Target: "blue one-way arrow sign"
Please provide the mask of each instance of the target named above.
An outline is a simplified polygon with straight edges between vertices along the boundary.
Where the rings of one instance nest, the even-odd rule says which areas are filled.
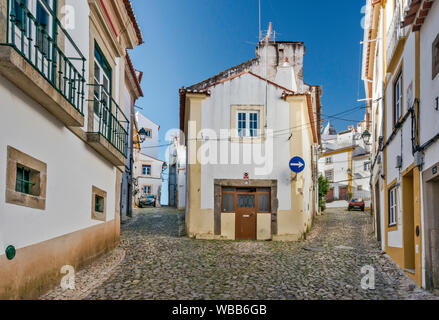
[[[290,160],[289,165],[292,172],[298,173],[302,172],[305,168],[305,161],[300,157],[295,157]]]

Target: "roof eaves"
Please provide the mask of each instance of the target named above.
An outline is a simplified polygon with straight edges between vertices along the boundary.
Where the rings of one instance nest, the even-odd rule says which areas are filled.
[[[134,13],[130,0],[124,0],[125,7],[132,22],[134,28],[136,32],[137,37],[139,42],[139,45],[144,43],[141,31]]]

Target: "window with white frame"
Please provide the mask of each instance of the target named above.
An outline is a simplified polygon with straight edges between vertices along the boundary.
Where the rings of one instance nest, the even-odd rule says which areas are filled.
[[[147,195],[150,194],[151,194],[152,189],[151,186],[147,185],[149,186],[143,186],[143,193]]]
[[[142,175],[147,176],[151,176],[151,172],[152,166],[150,165],[142,165]]]
[[[389,215],[389,226],[394,226],[396,225],[397,211],[397,187],[395,186],[388,191]]]
[[[364,162],[363,167],[364,165],[364,171],[369,171],[370,169],[370,164],[372,163],[368,162]]]
[[[402,70],[401,70],[398,75],[395,82],[394,81],[393,94],[393,109],[394,121],[394,125],[396,125],[402,115],[403,101],[402,74]]]
[[[333,182],[334,176],[334,170],[326,170],[325,173],[325,177],[331,182]]]
[[[246,111],[242,110],[237,110],[237,124],[238,136],[242,138],[247,137],[251,137],[251,138],[260,136],[260,115],[259,111],[250,110]]]
[[[332,164],[333,162],[333,161],[332,157],[326,157],[326,164]]]

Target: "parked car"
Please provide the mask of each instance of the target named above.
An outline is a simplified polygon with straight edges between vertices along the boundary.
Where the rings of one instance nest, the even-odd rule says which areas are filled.
[[[360,210],[364,212],[365,210],[365,202],[360,198],[354,198],[349,201],[348,210],[349,211],[356,209]]]
[[[156,199],[154,195],[142,195],[140,198],[139,203],[139,207],[141,208],[149,206],[155,207],[156,203]]]

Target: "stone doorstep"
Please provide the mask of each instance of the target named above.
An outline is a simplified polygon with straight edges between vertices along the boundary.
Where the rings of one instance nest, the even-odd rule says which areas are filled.
[[[24,92],[24,93],[37,102],[59,120],[67,126],[76,127],[84,127],[84,116],[69,103],[31,64],[11,46],[0,45],[0,73]]]
[[[88,132],[86,133],[87,139],[87,143],[94,149],[102,156],[109,161],[114,165],[118,167],[125,166],[127,160],[125,156],[105,139],[101,134]]]
[[[294,234],[290,234],[292,235],[274,235],[273,234],[272,239],[263,239],[251,240],[254,241],[270,241],[289,242],[295,242],[300,240],[301,238],[302,237]],[[221,240],[234,241],[234,239],[230,239],[224,236],[211,234],[207,234],[194,234],[189,237],[191,237],[196,239],[197,240]]]

